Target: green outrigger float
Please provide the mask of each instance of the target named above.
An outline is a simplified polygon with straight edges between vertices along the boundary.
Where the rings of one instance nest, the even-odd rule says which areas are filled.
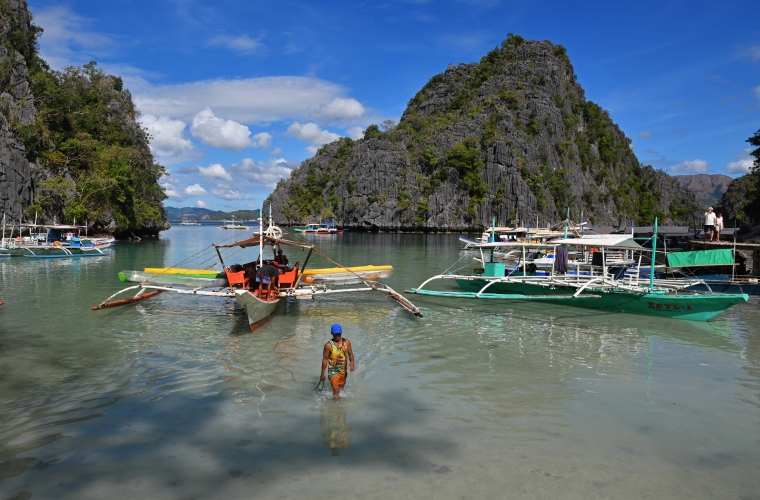
[[[554,274],[543,276],[533,276],[523,272],[508,273],[503,262],[485,261],[478,274],[472,275],[442,274],[433,277],[407,292],[421,295],[462,298],[549,302],[613,312],[640,314],[697,321],[707,321],[734,305],[748,301],[748,294],[728,294],[691,291],[684,288],[695,285],[695,280],[654,280],[655,261],[653,256],[648,280],[641,282],[639,278],[639,270],[620,279],[614,279],[605,268],[595,270],[600,274]],[[563,238],[554,242],[558,245],[587,245],[604,248],[605,240],[600,238],[576,239]],[[424,289],[426,285],[435,280],[454,280],[461,291],[444,291]],[[622,247],[631,250],[636,246],[643,251],[642,247],[629,238]],[[610,248],[621,248],[621,239],[609,238]],[[653,239],[652,256],[656,251],[656,239]],[[655,237],[657,225],[655,220]]]

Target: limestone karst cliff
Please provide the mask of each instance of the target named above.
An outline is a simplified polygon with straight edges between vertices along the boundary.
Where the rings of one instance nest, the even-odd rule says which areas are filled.
[[[88,223],[92,229],[120,236],[155,234],[168,227],[162,201],[166,197],[158,182],[165,169],[155,163],[149,148],[148,137],[136,121],[138,112],[120,78],[104,74],[94,62],[81,67],[70,67],[60,72],[51,70],[38,54],[37,38],[44,28],[35,26],[25,0],[0,0],[0,211],[16,222],[22,218],[29,220],[37,215],[42,222]]]
[[[36,34],[24,2],[20,0],[0,0],[0,213],[4,213],[16,221],[22,216],[24,207],[31,204],[33,193],[33,170],[35,165],[27,159],[24,143],[19,134],[19,128],[33,124],[36,119],[34,100],[29,83],[27,60],[31,55]]]
[[[281,181],[268,199],[277,223],[295,224],[318,218],[333,219],[342,226],[379,230],[466,230],[490,224],[492,215],[502,225],[512,220],[556,222],[563,220],[566,206],[571,208],[571,217],[577,220],[582,212],[595,223],[614,224],[631,217],[639,224],[650,223],[658,215],[662,221],[689,220],[699,204],[693,194],[664,172],[640,165],[630,146],[630,142],[604,109],[586,99],[564,47],[548,41],[528,41],[512,34],[478,63],[453,65],[434,77],[411,99],[398,125],[385,127],[369,126],[362,140],[341,139],[324,147],[294,170],[290,179]]]

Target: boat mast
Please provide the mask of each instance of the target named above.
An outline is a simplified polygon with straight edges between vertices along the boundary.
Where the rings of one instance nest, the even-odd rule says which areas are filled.
[[[263,267],[263,209],[264,207],[262,203],[262,206],[258,220],[260,241],[259,267]]]
[[[736,264],[735,260],[736,254],[736,235],[737,231],[734,227],[733,236],[733,254],[732,275],[732,282],[735,278],[735,272]]]
[[[495,242],[495,228],[496,218],[494,215],[492,218],[492,228],[490,242]],[[490,261],[494,263],[494,249],[492,246],[490,253]]]
[[[650,290],[652,289],[654,284],[655,262],[656,254],[657,236],[658,222],[658,218],[656,217],[654,222],[652,242],[652,255],[650,273],[650,279],[649,286]]]
[[[568,232],[568,228],[570,213],[570,209],[568,206],[567,211],[567,216],[565,221],[565,225],[563,239],[567,239]]]

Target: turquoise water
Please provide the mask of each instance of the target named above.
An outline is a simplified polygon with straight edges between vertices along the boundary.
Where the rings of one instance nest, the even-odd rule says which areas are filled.
[[[760,316],[757,300],[733,308],[708,324],[588,311],[564,306],[529,303],[489,303],[410,296],[426,317],[414,318],[387,297],[361,292],[282,304],[270,323],[251,334],[243,311],[231,300],[164,294],[130,306],[101,311],[89,309],[125,285],[115,277],[119,270],[175,264],[234,234],[206,226],[173,227],[157,241],[119,242],[112,256],[51,261],[16,258],[0,260],[0,375],[0,498],[298,498],[687,498],[757,498],[760,484]],[[461,258],[456,235],[357,234],[310,238],[322,251],[347,265],[394,264],[397,272],[386,281],[397,290],[413,287]],[[328,391],[316,392],[322,347],[332,323],[341,322],[358,358],[342,403],[330,401]],[[226,263],[251,261],[254,255],[230,254],[225,255]],[[292,263],[306,255],[296,249],[288,255]],[[190,268],[203,261],[196,256],[185,263]],[[467,256],[459,264],[474,266]],[[314,266],[332,265],[316,259]]]

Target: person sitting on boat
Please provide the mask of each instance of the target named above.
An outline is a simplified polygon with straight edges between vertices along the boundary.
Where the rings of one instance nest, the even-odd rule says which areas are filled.
[[[287,266],[288,264],[288,260],[286,256],[282,254],[282,249],[278,249],[277,251],[277,255],[275,256],[274,261],[278,263],[281,267]]]
[[[279,274],[283,271],[276,266],[267,264],[258,269],[255,276],[255,280],[258,285],[258,297],[263,300],[266,298],[271,298],[272,288],[273,284],[277,290]],[[263,289],[264,285],[267,285],[266,295],[263,294]]]
[[[325,370],[327,367],[327,375],[333,390],[333,399],[340,402],[340,391],[345,385],[347,377],[347,359],[350,364],[350,371],[355,371],[354,356],[350,341],[347,339],[342,338],[342,328],[340,324],[334,324],[331,328],[332,339],[325,344],[323,351],[323,356],[320,375],[320,380],[325,380]]]

